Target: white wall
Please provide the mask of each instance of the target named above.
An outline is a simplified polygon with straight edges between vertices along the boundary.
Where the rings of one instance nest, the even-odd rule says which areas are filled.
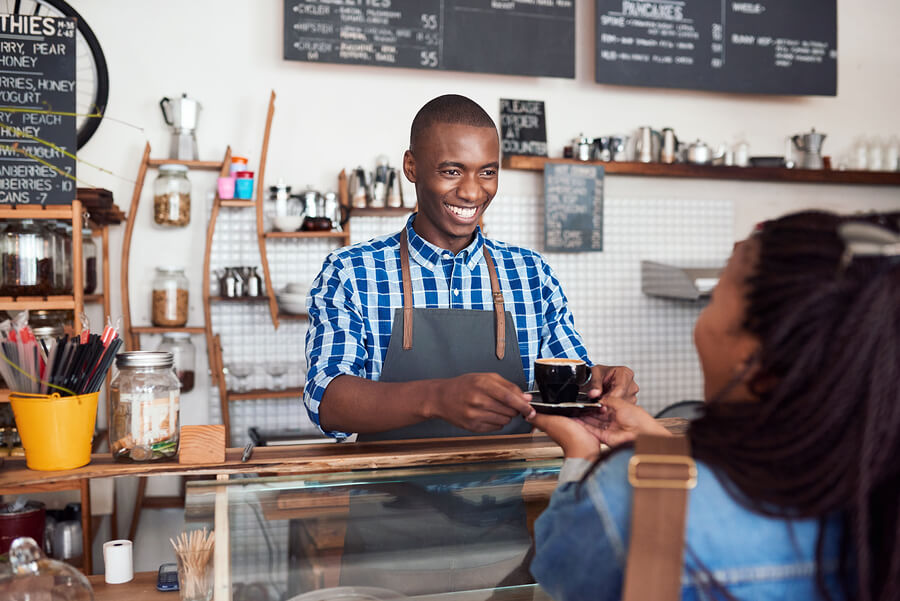
[[[296,187],[331,188],[340,168],[374,164],[374,157],[385,152],[398,164],[406,144],[410,121],[417,109],[430,98],[449,91],[471,96],[495,115],[500,97],[545,100],[547,112],[549,147],[557,157],[568,140],[580,132],[595,135],[632,131],[639,126],[673,127],[682,139],[702,138],[712,145],[746,139],[754,155],[782,155],[785,136],[815,128],[828,134],[824,152],[840,158],[860,136],[900,134],[896,100],[900,95],[900,54],[894,33],[900,20],[900,4],[891,0],[839,1],[839,65],[837,98],[768,97],[606,86],[593,83],[593,1],[578,0],[576,80],[517,77],[289,62],[282,59],[282,0],[73,0],[73,4],[94,30],[107,56],[111,86],[107,118],[78,157],[115,173],[111,176],[79,163],[78,176],[86,182],[113,190],[118,205],[127,211],[144,143],[150,141],[154,158],[166,156],[169,135],[157,105],[160,98],[185,92],[204,103],[198,134],[201,159],[219,160],[227,144],[257,167],[269,89],[278,94],[268,162],[269,185],[280,176]],[[842,210],[900,207],[898,188],[671,180],[614,176],[607,179],[607,197],[651,201],[659,198],[733,202],[733,236],[742,237],[758,220],[802,207],[824,207]],[[193,224],[188,233],[161,232],[152,227],[148,204],[152,173],[148,179],[137,224],[131,269],[135,323],[148,323],[147,288],[155,265],[171,263],[187,264],[194,291],[199,291],[207,199],[213,179],[210,175],[194,174]],[[508,199],[539,196],[543,187],[538,173],[503,172],[497,205]],[[185,399],[183,418],[189,424],[207,420],[202,336],[198,338],[198,390]],[[114,315],[120,313],[118,256],[113,256]],[[192,296],[192,321],[199,324],[202,314],[198,294]],[[121,249],[122,227],[112,233],[113,249]],[[516,209],[494,205],[493,213],[504,218]],[[159,557],[148,555],[146,568]]]

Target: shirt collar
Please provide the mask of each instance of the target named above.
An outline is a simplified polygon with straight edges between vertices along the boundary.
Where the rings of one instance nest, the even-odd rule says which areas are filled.
[[[429,270],[433,270],[443,254],[450,252],[429,242],[417,234],[412,226],[417,213],[413,213],[407,221],[406,229],[409,245],[410,257],[418,263]],[[464,249],[459,252],[465,258],[467,267],[471,270],[483,259],[484,238],[481,232],[480,226],[476,226],[474,240]]]

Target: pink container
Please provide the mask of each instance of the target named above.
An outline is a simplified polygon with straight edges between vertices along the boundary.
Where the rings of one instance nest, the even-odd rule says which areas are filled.
[[[232,199],[234,198],[235,186],[235,177],[219,177],[217,181],[217,187],[219,198],[223,200]]]

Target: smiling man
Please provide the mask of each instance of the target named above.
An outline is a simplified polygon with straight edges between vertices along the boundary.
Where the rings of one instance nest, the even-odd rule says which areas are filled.
[[[494,120],[474,101],[454,94],[432,99],[416,114],[402,165],[406,176],[416,187],[418,209],[401,232],[331,252],[312,287],[308,303],[309,325],[306,341],[308,372],[304,398],[310,417],[327,435],[342,438],[356,432],[360,441],[530,432],[529,416],[534,359],[544,356],[589,359],[557,278],[537,252],[484,238],[478,224],[498,190],[499,140]],[[633,400],[638,389],[628,368],[593,365],[592,397],[615,390],[620,396]]]

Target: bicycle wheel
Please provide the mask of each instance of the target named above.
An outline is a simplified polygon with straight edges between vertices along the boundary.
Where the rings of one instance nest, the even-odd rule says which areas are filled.
[[[76,112],[83,116],[76,117],[77,146],[78,150],[89,140],[98,128],[107,105],[109,88],[108,72],[104,54],[95,35],[86,22],[75,9],[62,0],[0,0],[0,11],[9,14],[20,14],[75,18],[77,23],[76,48]],[[87,117],[97,113],[100,117]]]

